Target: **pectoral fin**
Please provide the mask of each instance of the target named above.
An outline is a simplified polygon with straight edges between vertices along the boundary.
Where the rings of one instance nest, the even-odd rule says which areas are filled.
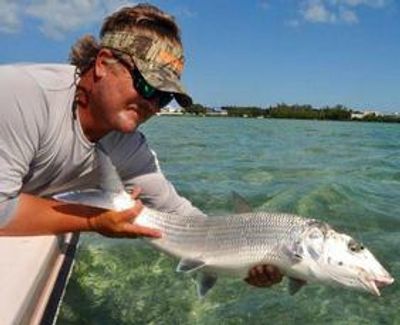
[[[205,267],[205,262],[201,260],[193,259],[182,259],[179,263],[176,270],[178,272],[182,272],[186,273],[195,271],[201,269],[204,265]]]
[[[289,291],[290,295],[293,295],[297,293],[306,283],[306,281],[301,280],[293,278],[289,278]]]
[[[287,258],[289,258],[290,262],[294,264],[299,263],[303,260],[303,250],[301,246],[296,244],[290,245],[292,246],[282,245],[281,248],[282,252],[286,255]]]

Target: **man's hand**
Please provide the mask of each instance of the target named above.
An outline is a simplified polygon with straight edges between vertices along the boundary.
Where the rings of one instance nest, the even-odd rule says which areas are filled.
[[[269,287],[282,281],[283,276],[279,269],[272,265],[260,265],[256,266],[249,270],[248,277],[244,279],[248,284],[259,287]]]
[[[88,218],[89,229],[108,237],[128,237],[132,238],[143,237],[160,238],[161,234],[159,231],[133,224],[133,220],[138,216],[143,206],[141,202],[137,200],[135,207],[120,212],[108,210],[95,216]]]
[[[15,213],[6,224],[0,226],[0,236],[31,236],[36,235],[59,234],[68,232],[85,231],[96,231],[106,236],[115,237],[137,237],[142,236],[158,238],[162,236],[158,231],[133,224],[133,220],[138,216],[142,208],[142,204],[138,200],[134,208],[119,212],[101,209],[83,205],[66,203],[39,197],[33,195],[21,193],[18,198],[18,202]],[[140,190],[136,190],[132,195],[133,200]],[[33,214],[36,218],[31,218]]]
[[[90,229],[108,237],[128,237],[132,238],[143,237],[160,238],[161,234],[159,231],[133,224],[134,219],[139,215],[143,207],[143,206],[140,200],[136,200],[134,207],[120,212],[108,210],[92,217],[87,218]],[[131,194],[132,199],[135,200],[141,192],[140,188],[134,188]]]

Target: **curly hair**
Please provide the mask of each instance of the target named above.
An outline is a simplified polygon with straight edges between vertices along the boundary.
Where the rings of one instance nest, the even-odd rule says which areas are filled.
[[[69,56],[69,61],[71,64],[76,66],[78,70],[78,74],[82,74],[88,70],[94,63],[97,55],[100,49],[100,46],[93,35],[85,35],[77,40],[75,44],[71,48]]]
[[[140,4],[133,7],[124,7],[122,8],[105,19],[100,32],[100,37],[103,37],[106,32],[113,31],[124,31],[136,28],[144,29],[155,33],[161,37],[165,37],[174,40],[180,44],[181,42],[180,35],[180,31],[173,17],[165,13],[153,5],[147,4]]]
[[[156,34],[157,36],[169,39],[181,45],[181,40],[180,31],[173,17],[165,13],[153,5],[147,4],[141,4],[131,7],[124,7],[105,18],[100,31],[100,40],[107,32],[114,31],[123,31],[135,29],[145,30]],[[84,35],[72,46],[69,56],[69,62],[77,67],[77,72],[79,76],[84,73],[92,67],[94,63],[101,46],[94,36],[90,35]]]

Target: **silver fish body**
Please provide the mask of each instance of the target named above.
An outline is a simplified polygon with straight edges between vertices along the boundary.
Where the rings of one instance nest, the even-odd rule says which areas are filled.
[[[163,235],[161,239],[149,240],[151,244],[166,253],[180,259],[202,261],[205,265],[203,271],[220,274],[240,277],[244,278],[252,266],[264,264],[274,264],[287,274],[291,274],[290,267],[293,263],[292,249],[300,239],[302,234],[307,226],[316,221],[287,214],[270,214],[261,212],[223,216],[203,217],[191,217],[168,214],[145,208],[134,223],[160,230]]]
[[[167,214],[145,208],[135,222],[141,225],[161,230],[163,234],[162,239],[150,240],[151,244],[166,253],[182,260],[177,270],[186,272],[200,270],[205,274],[215,276],[220,274],[245,278],[250,269],[256,265],[271,264],[276,266],[295,283],[293,293],[306,283],[317,283],[337,285],[368,291],[375,295],[380,295],[379,288],[391,284],[394,280],[375,258],[370,251],[349,236],[335,232],[327,223],[290,214],[270,213],[260,212],[210,217],[189,217]]]

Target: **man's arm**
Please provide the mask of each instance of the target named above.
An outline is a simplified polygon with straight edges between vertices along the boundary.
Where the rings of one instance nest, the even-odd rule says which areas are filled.
[[[110,237],[136,237],[140,236],[157,237],[161,237],[159,232],[148,228],[135,225],[130,222],[139,214],[142,208],[140,201],[136,204],[134,208],[119,212],[111,211],[79,205],[68,204],[27,194],[20,194],[14,214],[10,217],[7,223],[0,228],[0,236],[14,236],[35,235],[58,234],[69,232],[84,231],[94,231]],[[137,192],[132,195],[136,196]]]

